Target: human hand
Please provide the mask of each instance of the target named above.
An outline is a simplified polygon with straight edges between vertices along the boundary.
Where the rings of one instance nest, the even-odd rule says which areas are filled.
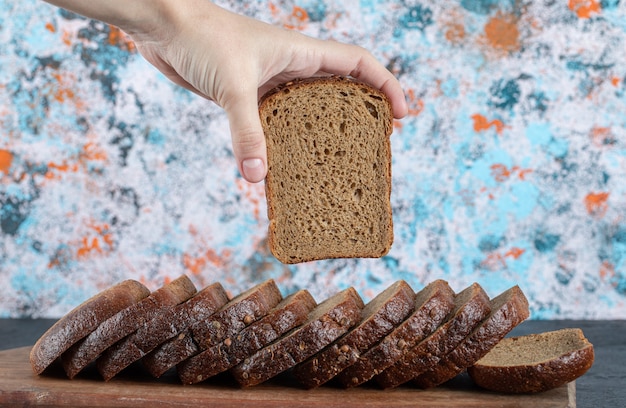
[[[52,3],[117,26],[130,35],[142,55],[173,82],[215,102],[226,111],[231,131],[233,151],[241,174],[248,182],[259,182],[265,178],[267,164],[265,140],[258,112],[258,99],[265,92],[279,84],[293,79],[328,74],[349,75],[368,83],[386,93],[390,99],[395,118],[403,118],[408,110],[403,91],[396,78],[367,51],[357,46],[316,39],[227,11],[206,0],[156,0],[127,2],[123,0],[111,0],[107,2],[84,2],[77,0],[46,0]]]

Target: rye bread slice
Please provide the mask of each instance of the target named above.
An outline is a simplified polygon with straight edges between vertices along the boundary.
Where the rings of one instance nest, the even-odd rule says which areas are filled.
[[[232,337],[228,337],[219,343],[184,361],[177,365],[177,371],[182,384],[191,384],[203,381],[215,375],[228,370],[284,334],[305,322],[309,314],[317,305],[314,299],[307,290],[300,290],[288,296],[264,317],[248,326]]]
[[[150,374],[157,378],[181,362],[219,343],[227,338],[233,337],[244,328],[264,316],[282,300],[282,296],[274,280],[269,279],[239,294],[207,319],[198,320],[191,324],[188,330],[180,333],[175,337],[163,343],[142,359],[143,365]]]
[[[308,389],[317,387],[329,381],[343,370],[358,361],[361,355],[387,335],[413,311],[415,294],[411,287],[401,279],[390,286],[365,305],[360,323],[330,345],[304,362],[296,366],[292,372],[295,378]]]
[[[490,312],[490,302],[487,295],[479,284],[474,283],[456,296],[454,310],[444,323],[437,328],[434,332],[415,346],[400,360],[375,377],[378,384],[384,388],[396,387],[416,377],[435,365],[442,358],[457,346]]]
[[[149,295],[150,291],[140,282],[133,280],[126,280],[96,294],[72,310],[61,318],[40,337],[31,350],[30,355],[30,363],[35,373],[40,374],[52,363],[74,344],[97,328],[102,322],[124,309],[138,302]]]
[[[361,298],[354,288],[348,288],[327,299],[319,305],[310,313],[306,322],[277,340],[248,357],[240,364],[232,368],[230,372],[238,383],[242,386],[251,386],[259,384],[297,365],[333,342],[360,321],[362,310],[364,306]]]
[[[122,310],[105,321],[86,337],[75,344],[61,356],[62,365],[68,377],[72,378],[90,363],[96,359],[102,352],[115,343],[133,332],[150,320],[165,307],[171,307],[187,300],[196,293],[196,288],[187,276],[183,275],[158,289],[142,300]]]
[[[523,336],[506,338],[501,341],[488,353],[475,364],[468,368],[468,372],[476,384],[486,389],[498,392],[509,393],[533,393],[546,391],[568,383],[585,374],[594,362],[594,347],[585,337],[581,329],[575,328],[569,328],[542,333]]]
[[[282,85],[263,96],[259,105],[259,113],[266,138],[268,165],[266,192],[269,222],[268,241],[271,252],[281,262],[289,264],[329,258],[381,257],[389,251],[393,240],[393,226],[390,200],[391,184],[391,151],[389,138],[393,129],[393,116],[390,103],[384,93],[368,85],[350,78],[334,76],[297,80]]]
[[[491,303],[491,313],[480,323],[478,327],[453,350],[443,358],[433,367],[413,380],[417,385],[423,388],[435,387],[455,377],[484,356],[516,326],[529,317],[529,306],[526,297],[518,286],[514,286],[493,299]]]
[[[455,294],[446,281],[442,280],[435,280],[429,284],[417,293],[414,300],[414,309],[412,313],[379,343],[368,350],[358,360],[335,377],[335,381],[347,388],[361,385],[394,364],[399,360],[417,344],[433,332],[453,310]]]
[[[133,333],[119,341],[104,351],[96,361],[97,368],[104,379],[108,381],[125,368],[140,359],[162,343],[185,331],[193,322],[206,319],[221,307],[228,302],[228,297],[222,285],[217,282],[204,288],[188,300],[176,306],[163,309],[150,321]]]

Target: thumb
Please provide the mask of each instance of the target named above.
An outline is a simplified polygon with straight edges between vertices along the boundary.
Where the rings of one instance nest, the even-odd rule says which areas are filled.
[[[265,138],[259,116],[256,91],[253,94],[234,99],[225,109],[228,117],[231,133],[233,152],[238,165],[239,171],[248,182],[255,183],[262,181],[265,177],[267,169],[267,159]]]

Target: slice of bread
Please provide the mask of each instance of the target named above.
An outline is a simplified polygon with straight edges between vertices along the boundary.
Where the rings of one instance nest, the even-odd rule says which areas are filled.
[[[267,93],[260,101],[259,112],[267,142],[268,168],[266,185],[269,225],[268,241],[271,251],[280,262],[289,264],[322,259],[350,257],[381,257],[389,251],[393,240],[393,225],[390,201],[391,185],[391,151],[389,138],[393,128],[393,117],[390,103],[383,93],[365,84],[349,78],[334,76],[291,81]]]
[[[558,387],[572,381],[581,376],[592,366],[594,359],[594,351],[593,346],[584,336],[582,330],[575,328],[571,328],[530,335],[506,338],[501,341],[488,353],[475,364],[468,368],[468,372],[473,380],[481,387],[489,390],[506,393],[533,393],[545,391]]]
[[[40,374],[52,363],[74,344],[92,332],[104,321],[124,309],[138,302],[149,295],[150,291],[140,282],[133,280],[127,280],[106,289],[90,298],[72,310],[61,318],[40,337],[31,350],[30,355],[30,363],[35,373]]]
[[[487,318],[481,322],[477,328],[452,351],[440,360],[438,364],[414,379],[415,384],[423,388],[428,388],[437,386],[453,378],[472,365],[486,354],[515,327],[529,317],[529,306],[526,297],[518,286],[514,286],[491,300],[491,312]]]
[[[86,337],[75,344],[61,356],[62,365],[68,377],[72,378],[110,346],[133,332],[150,320],[163,308],[174,306],[187,300],[196,293],[196,287],[185,274],[158,289],[142,300],[122,310],[105,321]]]
[[[398,361],[417,344],[433,332],[453,310],[455,294],[446,281],[442,280],[435,280],[417,293],[414,300],[414,311],[379,343],[368,350],[353,365],[348,367],[336,377],[337,382],[346,387],[353,387],[363,384]]]
[[[396,282],[380,293],[365,306],[361,322],[335,342],[304,362],[295,367],[292,373],[296,379],[307,388],[315,388],[329,381],[339,373],[357,361],[362,354],[388,334],[413,311],[415,294],[411,287],[405,281],[401,280]]]
[[[241,330],[264,316],[282,300],[282,296],[274,280],[269,279],[241,293],[226,304],[208,318],[197,320],[190,324],[188,331],[181,332],[175,337],[163,343],[142,359],[143,366],[154,376],[158,378],[167,371],[181,362],[212,346],[217,344],[227,338],[235,336]]]
[[[455,302],[455,308],[445,322],[441,325],[430,335],[406,353],[402,359],[375,377],[378,384],[384,388],[396,387],[416,377],[434,366],[442,358],[456,347],[490,312],[490,302],[487,295],[479,284],[475,283],[456,295]]]
[[[319,305],[310,313],[306,322],[302,325],[286,334],[277,340],[248,357],[240,364],[232,368],[230,372],[238,383],[242,386],[252,386],[266,381],[305,360],[333,342],[360,321],[363,307],[363,301],[355,289],[351,287],[327,299]]]
[[[228,302],[228,297],[222,285],[217,282],[206,287],[185,302],[173,307],[162,308],[153,319],[133,333],[119,341],[107,349],[102,354],[96,361],[96,366],[99,372],[107,382],[129,365],[137,361],[153,350],[162,343],[186,331],[191,324],[197,321],[208,318],[221,307]]]
[[[240,363],[247,357],[274,341],[284,334],[305,322],[309,314],[317,305],[314,299],[307,290],[299,290],[286,298],[264,317],[248,326],[234,336],[226,338],[219,343],[184,361],[177,365],[177,371],[182,384],[191,384],[203,381],[210,377],[227,370]]]

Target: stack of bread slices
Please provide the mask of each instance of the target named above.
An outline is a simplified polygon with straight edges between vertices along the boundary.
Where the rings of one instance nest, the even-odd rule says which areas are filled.
[[[198,290],[187,276],[183,275],[153,292],[137,281],[126,280],[95,295],[58,320],[32,347],[30,358],[35,374],[41,374],[53,363],[60,363],[70,379],[90,365],[94,365],[105,380],[110,380],[127,367],[138,361],[154,378],[174,369],[183,385],[204,382],[221,373],[229,373],[240,386],[247,387],[287,375],[298,380],[307,389],[331,382],[347,388],[370,382],[387,389],[406,383],[423,388],[436,386],[468,370],[482,387],[508,392],[534,392],[557,387],[582,375],[593,363],[593,348],[577,328],[519,338],[503,338],[517,325],[529,316],[528,301],[517,285],[490,299],[477,282],[457,293],[444,280],[436,280],[416,292],[403,280],[395,282],[366,304],[354,288],[346,288],[318,304],[306,289],[283,297],[274,280],[267,280],[230,299],[219,282]],[[510,379],[517,372],[515,381],[508,381],[506,388],[498,389],[497,375]],[[559,369],[544,370],[550,363]]]

